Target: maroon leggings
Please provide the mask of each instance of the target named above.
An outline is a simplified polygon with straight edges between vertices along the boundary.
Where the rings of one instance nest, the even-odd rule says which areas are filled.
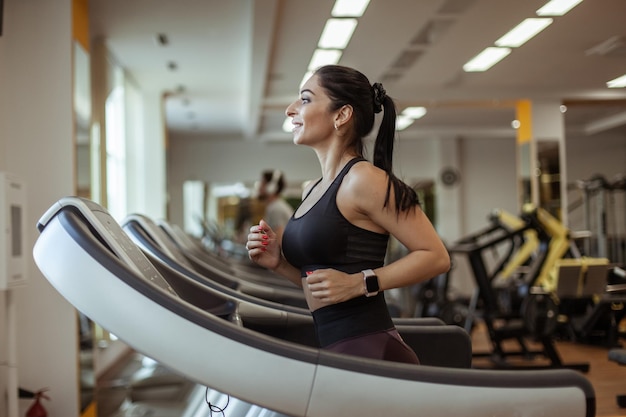
[[[416,354],[403,340],[396,329],[391,329],[367,334],[361,336],[357,336],[341,340],[326,347],[324,349],[338,353],[347,354],[376,359],[415,364],[419,364],[419,360]]]

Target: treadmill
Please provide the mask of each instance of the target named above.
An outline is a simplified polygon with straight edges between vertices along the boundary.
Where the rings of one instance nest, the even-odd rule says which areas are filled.
[[[402,417],[420,413],[434,417],[447,416],[522,415],[529,417],[550,415],[595,416],[595,392],[589,381],[578,372],[567,369],[519,371],[462,369],[401,364],[338,354],[269,336],[224,319],[237,305],[227,298],[214,293],[202,308],[180,297],[171,286],[104,208],[91,201],[75,197],[66,197],[54,204],[38,222],[39,235],[33,253],[36,264],[54,288],[75,307],[138,351],[198,383],[247,403],[293,417],[377,416],[384,414]]]

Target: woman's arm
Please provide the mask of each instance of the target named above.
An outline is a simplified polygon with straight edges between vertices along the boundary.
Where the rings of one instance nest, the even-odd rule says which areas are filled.
[[[385,172],[369,164],[358,164],[355,168],[359,168],[350,179],[345,190],[348,201],[354,201],[353,209],[355,220],[362,227],[389,232],[410,251],[407,255],[392,263],[376,270],[378,276],[381,289],[399,288],[417,283],[434,277],[449,270],[450,262],[448,251],[428,218],[420,207],[416,206],[413,210],[397,213],[395,208],[393,186],[387,207],[384,207],[388,178]]]

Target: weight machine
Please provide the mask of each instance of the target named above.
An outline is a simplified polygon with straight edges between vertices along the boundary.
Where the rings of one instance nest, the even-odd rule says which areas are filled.
[[[582,222],[584,240],[581,245],[584,255],[609,259],[619,264],[626,264],[626,175],[617,175],[612,182],[601,175],[595,175],[586,180],[579,180],[569,188],[579,191],[580,196],[570,207],[570,219],[577,218]],[[575,211],[580,208],[580,213]]]
[[[476,283],[476,288],[469,305],[465,328],[478,316],[484,321],[492,346],[491,353],[474,353],[475,357],[490,357],[495,366],[501,368],[515,367],[506,361],[508,357],[515,356],[530,358],[540,355],[548,359],[549,364],[540,368],[571,368],[587,372],[590,366],[586,363],[563,364],[554,344],[554,334],[558,317],[558,300],[553,296],[557,283],[551,271],[556,261],[566,256],[579,256],[577,249],[572,243],[567,230],[545,210],[526,206],[521,217],[517,219],[504,211],[496,211],[490,217],[491,226],[463,239],[450,248],[450,253],[463,255],[467,258]],[[505,349],[503,342],[513,338],[519,346],[518,350]],[[526,342],[531,338],[540,343],[543,349],[531,349]],[[487,253],[492,253],[493,261],[487,262]],[[530,365],[522,365],[525,370]]]

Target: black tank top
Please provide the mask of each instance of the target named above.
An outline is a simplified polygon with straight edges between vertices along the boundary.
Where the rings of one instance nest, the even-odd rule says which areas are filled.
[[[336,201],[337,192],[342,181],[346,174],[354,164],[365,159],[355,158],[347,163],[321,198],[306,213],[299,217],[294,214],[286,226],[283,235],[282,247],[285,258],[292,265],[300,269],[302,278],[306,276],[306,271],[327,268],[336,269],[346,273],[356,273],[366,269],[373,269],[383,266],[389,236],[364,229],[350,223],[339,211]],[[377,296],[371,297],[362,296],[343,302],[319,308],[312,313],[315,323],[317,336],[321,346],[325,347],[344,339],[393,328],[393,324],[382,291]]]
[[[306,271],[322,268],[332,268],[348,273],[354,273],[367,269],[374,269],[383,265],[388,241],[388,235],[378,233],[361,228],[352,224],[342,215],[337,206],[336,199],[337,193],[343,179],[352,166],[364,158],[354,158],[344,167],[321,198],[306,213],[299,217],[294,214],[286,226],[283,235],[282,247],[285,258],[292,265],[301,269],[302,277],[306,276]]]

